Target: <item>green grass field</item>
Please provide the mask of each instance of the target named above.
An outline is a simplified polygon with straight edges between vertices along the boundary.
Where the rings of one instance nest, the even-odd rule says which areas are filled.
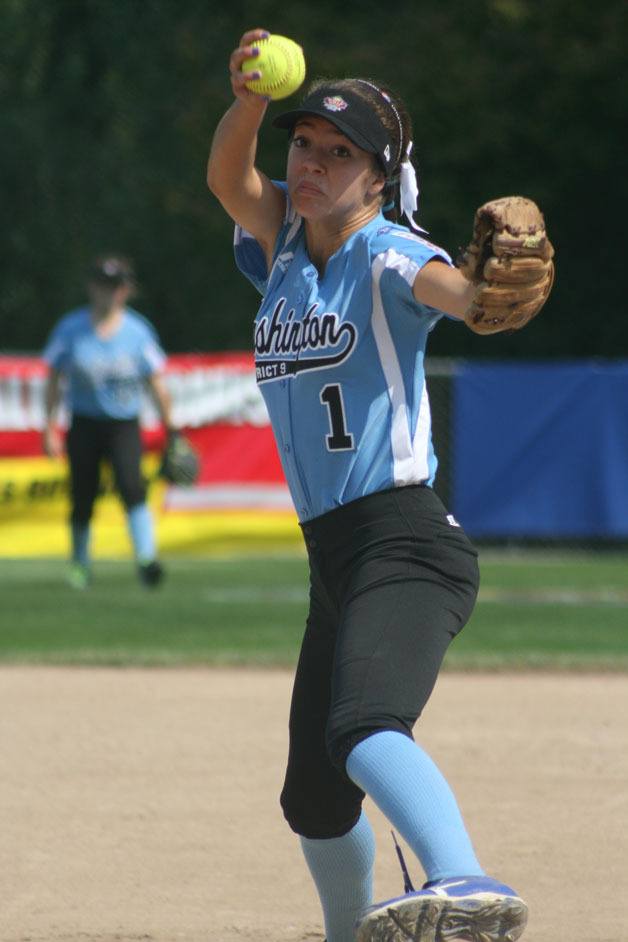
[[[307,572],[305,558],[294,555],[165,560],[169,577],[159,589],[150,591],[138,584],[130,561],[96,561],[94,582],[84,593],[70,589],[64,582],[66,565],[60,560],[0,560],[0,660],[6,663],[82,664],[86,665],[295,664],[307,606]],[[445,666],[458,669],[519,667],[628,670],[628,553],[590,553],[487,551],[481,553],[482,583],[479,601],[470,622],[450,650]]]

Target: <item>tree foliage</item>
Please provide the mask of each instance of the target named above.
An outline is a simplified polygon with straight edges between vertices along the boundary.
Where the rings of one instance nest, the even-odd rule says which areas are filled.
[[[628,35],[628,4],[610,0],[592,12],[582,0],[481,0],[434,5],[418,0],[399,0],[389,11],[370,0],[339,5],[330,0],[256,3],[254,22],[241,0],[217,10],[205,0],[51,0],[4,0],[0,27],[4,61],[0,67],[0,161],[4,214],[0,260],[3,349],[39,349],[56,317],[84,298],[83,276],[89,258],[100,251],[124,251],[136,261],[142,287],[136,305],[153,320],[170,351],[248,348],[258,297],[232,263],[232,225],[205,186],[205,164],[212,131],[231,99],[226,61],[244,29],[258,25],[296,38],[305,48],[310,75],[363,75],[393,86],[407,102],[415,125],[415,152],[421,183],[421,220],[433,239],[453,253],[468,240],[475,207],[489,198],[518,192],[541,204],[557,254],[557,283],[544,313],[522,334],[480,339],[461,327],[436,330],[430,345],[432,354],[475,356],[625,356],[628,336],[617,246],[622,244],[627,192],[626,175],[619,173],[618,139],[624,116]],[[286,138],[266,124],[261,133],[260,166],[273,177],[283,176]]]

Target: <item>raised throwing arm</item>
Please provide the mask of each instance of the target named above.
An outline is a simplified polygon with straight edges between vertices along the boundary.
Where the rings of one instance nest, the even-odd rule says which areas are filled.
[[[256,167],[257,137],[268,103],[266,99],[248,90],[246,83],[257,76],[256,72],[242,73],[242,62],[255,56],[255,41],[267,35],[266,31],[257,28],[244,34],[237,49],[231,54],[229,66],[235,101],[220,121],[214,134],[207,167],[207,184],[232,219],[255,237],[263,247],[269,261],[285,210],[285,195]]]

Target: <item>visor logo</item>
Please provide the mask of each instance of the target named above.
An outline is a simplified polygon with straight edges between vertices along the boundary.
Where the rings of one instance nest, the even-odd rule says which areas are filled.
[[[345,110],[348,106],[348,103],[340,96],[328,96],[323,99],[323,105],[327,110],[336,112]]]

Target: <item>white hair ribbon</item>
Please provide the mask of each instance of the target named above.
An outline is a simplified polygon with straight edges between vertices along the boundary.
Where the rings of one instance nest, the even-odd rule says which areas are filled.
[[[419,189],[415,169],[410,159],[413,143],[411,140],[407,147],[405,156],[400,166],[400,210],[401,216],[405,215],[413,229],[419,232],[426,232],[426,230],[416,224],[412,215],[417,211],[418,203]]]

